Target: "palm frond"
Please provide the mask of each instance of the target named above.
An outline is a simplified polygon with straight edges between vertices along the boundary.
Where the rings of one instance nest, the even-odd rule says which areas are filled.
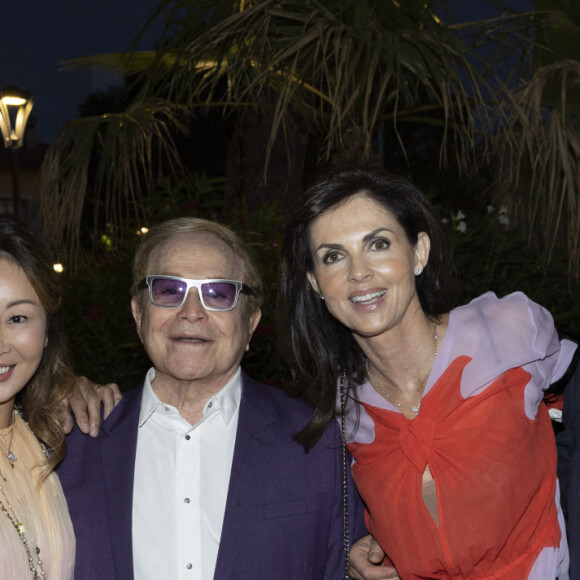
[[[431,112],[443,119],[451,137],[458,143],[458,163],[466,167],[473,143],[483,134],[479,130],[488,120],[482,92],[485,82],[466,56],[466,48],[452,30],[441,22],[424,2],[344,1],[262,0],[257,2],[245,2],[243,10],[232,10],[228,17],[195,30],[186,27],[159,51],[176,51],[179,46],[179,66],[158,71],[170,89],[170,98],[183,102],[253,103],[257,106],[271,106],[275,112],[273,133],[285,123],[288,110],[296,111],[326,135],[325,156],[329,156],[332,149],[341,146],[344,131],[352,126],[358,127],[364,136],[366,156],[370,155],[372,134],[377,124],[389,112],[396,132],[399,109],[411,109],[428,101],[437,104],[437,110]],[[199,63],[216,63],[199,74]]]
[[[165,67],[169,69],[177,64],[177,54],[170,52],[165,52],[160,59],[156,51],[141,51],[129,53],[114,53],[95,55],[80,57],[60,62],[60,70],[80,70],[86,68],[97,68],[106,69],[125,74],[134,74],[143,72],[150,68],[154,62],[156,65]]]
[[[503,112],[505,123],[499,130],[497,141],[497,156],[500,162],[500,180],[503,188],[505,200],[527,226],[531,236],[541,241],[545,248],[545,263],[548,264],[556,248],[565,244],[570,258],[569,264],[571,277],[577,280],[580,276],[580,172],[580,128],[578,122],[580,79],[580,62],[573,59],[552,64],[539,68],[530,80],[514,91],[507,91]]]
[[[181,163],[173,141],[172,130],[185,131],[184,120],[188,109],[162,101],[137,102],[124,113],[81,118],[65,124],[46,154],[41,171],[41,209],[44,219],[47,240],[53,248],[66,248],[71,259],[77,256],[81,238],[81,226],[84,206],[89,196],[94,206],[94,226],[109,224],[117,228],[128,214],[139,217],[139,206],[144,192],[148,190],[163,167],[172,171],[178,170]]]

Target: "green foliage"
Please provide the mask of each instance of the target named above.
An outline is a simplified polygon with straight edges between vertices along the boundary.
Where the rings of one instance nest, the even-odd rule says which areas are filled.
[[[262,306],[262,317],[252,339],[251,348],[242,363],[251,376],[264,382],[278,382],[279,372],[279,360],[277,356],[275,336],[275,321],[276,291],[279,249],[281,238],[282,225],[284,219],[276,203],[268,206],[263,206],[259,212],[251,212],[244,208],[238,215],[238,224],[232,223],[228,224],[239,233],[250,246],[260,265],[264,284],[264,302]]]
[[[580,336],[580,305],[575,297],[578,293],[577,284],[573,287],[568,285],[568,262],[564,254],[555,256],[547,269],[541,249],[529,243],[522,229],[512,227],[506,206],[497,209],[489,204],[486,208],[466,210],[465,214],[460,210],[448,210],[442,213],[448,216],[442,219],[447,225],[451,247],[457,272],[458,288],[458,304],[463,304],[487,291],[494,291],[499,297],[515,291],[521,291],[551,312],[559,330],[571,336]]]
[[[114,250],[110,252],[102,251],[93,260],[87,261],[74,275],[68,271],[62,276],[65,289],[61,316],[68,339],[75,373],[85,375],[100,383],[118,381],[124,389],[134,386],[143,380],[145,370],[150,366],[138,338],[131,313],[129,289],[131,281],[129,252]]]
[[[41,210],[45,232],[50,246],[68,254],[70,259],[82,251],[82,228],[86,202],[90,202],[96,230],[104,222],[119,228],[135,219],[144,219],[140,206],[145,192],[150,190],[158,178],[165,173],[178,174],[181,168],[181,159],[175,146],[175,135],[186,132],[184,107],[154,100],[136,102],[122,113],[106,114],[80,118],[65,124],[44,157],[40,190]]]

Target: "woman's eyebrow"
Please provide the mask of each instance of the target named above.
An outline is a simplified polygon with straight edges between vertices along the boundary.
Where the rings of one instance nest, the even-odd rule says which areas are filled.
[[[326,242],[328,243],[323,243],[318,246],[315,251],[319,251],[321,249],[343,249],[343,245],[336,243]]]
[[[363,237],[363,242],[368,242],[378,234],[381,232],[386,231],[391,233],[395,233],[392,230],[386,227],[379,227],[374,230]]]
[[[368,242],[381,232],[385,231],[391,233],[395,233],[390,228],[384,227],[379,227],[365,235],[363,238],[364,243]],[[326,242],[321,244],[316,248],[315,252],[316,252],[322,249],[343,249],[344,247],[342,244],[329,242]]]
[[[35,306],[39,303],[35,301],[30,299],[19,299],[21,300],[16,300],[11,302],[7,304],[7,308],[9,308],[23,304],[30,304]]]

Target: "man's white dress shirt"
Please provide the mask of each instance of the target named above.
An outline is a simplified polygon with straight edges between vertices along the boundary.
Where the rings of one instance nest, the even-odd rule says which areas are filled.
[[[202,419],[194,426],[180,416],[175,407],[162,403],[154,392],[151,385],[156,373],[152,367],[148,373],[145,381],[139,419],[135,469],[132,531],[134,572],[136,580],[159,579],[213,580],[223,522],[238,422],[241,393],[241,373],[240,369],[222,390],[212,397],[205,405]]]

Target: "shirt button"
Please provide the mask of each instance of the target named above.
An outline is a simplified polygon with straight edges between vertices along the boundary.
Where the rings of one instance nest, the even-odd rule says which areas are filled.
[[[188,504],[190,503],[190,498],[185,498],[184,501],[187,505]]]
[[[189,434],[186,434],[185,437],[186,440],[190,440],[190,438],[191,438]]]
[[[213,404],[213,402],[209,402],[208,407],[208,408],[212,408]]]
[[[192,565],[191,563],[188,563],[186,566],[187,569],[190,570],[191,570],[193,566]]]

